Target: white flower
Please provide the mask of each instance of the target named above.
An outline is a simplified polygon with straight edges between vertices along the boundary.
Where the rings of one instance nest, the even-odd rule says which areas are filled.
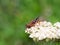
[[[56,23],[52,25],[52,23],[50,22],[45,21],[41,21],[41,22],[34,24],[36,25],[30,28],[28,28],[24,31],[29,34],[30,34],[29,37],[35,39],[41,40],[46,39],[60,39],[60,22],[56,22]]]
[[[56,22],[54,25],[55,27],[60,28],[60,22]]]

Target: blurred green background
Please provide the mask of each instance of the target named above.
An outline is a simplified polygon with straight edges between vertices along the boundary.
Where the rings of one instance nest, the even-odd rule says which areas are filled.
[[[60,21],[60,0],[0,0],[0,45],[60,45],[60,42],[58,41],[48,41],[50,42],[41,41],[36,43],[31,39],[29,38],[27,34],[25,34],[25,28],[26,30],[25,25],[31,21],[32,20],[41,15],[49,18],[46,18],[53,23],[59,21]],[[49,12],[45,10],[50,10],[50,12]],[[44,14],[47,13],[49,14]]]

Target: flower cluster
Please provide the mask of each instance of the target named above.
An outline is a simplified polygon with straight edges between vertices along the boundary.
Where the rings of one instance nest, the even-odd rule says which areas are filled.
[[[60,39],[60,22],[57,22],[53,24],[50,22],[45,21],[41,21],[41,22],[36,23],[35,26],[30,27],[32,28],[26,28],[25,33],[28,33],[30,38],[33,38],[35,41],[35,39],[39,40],[48,39]]]

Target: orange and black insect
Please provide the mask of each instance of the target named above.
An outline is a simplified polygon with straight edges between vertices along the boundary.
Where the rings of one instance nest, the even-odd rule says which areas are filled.
[[[36,18],[36,19],[32,21],[28,24],[27,23],[26,28],[30,28],[36,24],[39,20],[39,17]]]
[[[28,24],[27,23],[26,28],[30,28],[36,24],[37,23],[41,21],[42,21],[46,20],[43,18],[43,16],[39,17],[36,18],[36,19],[32,21]]]

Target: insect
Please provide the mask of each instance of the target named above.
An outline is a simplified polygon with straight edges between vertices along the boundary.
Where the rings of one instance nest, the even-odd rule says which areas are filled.
[[[36,19],[32,21],[28,24],[27,23],[26,28],[30,28],[36,24],[39,20],[39,17],[36,18]]]
[[[36,19],[32,21],[28,24],[27,23],[26,28],[30,28],[35,25],[35,24],[38,20],[38,18],[36,18]]]

